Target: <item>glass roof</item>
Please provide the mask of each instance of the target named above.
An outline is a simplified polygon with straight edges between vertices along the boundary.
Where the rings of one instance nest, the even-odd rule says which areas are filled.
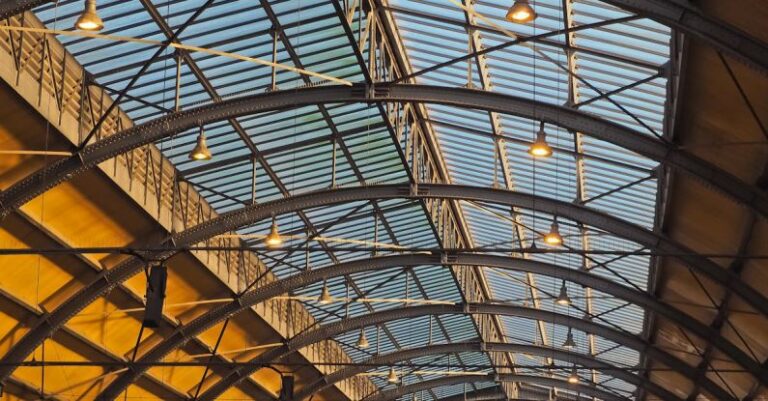
[[[466,55],[469,47],[477,50],[532,36],[598,23],[597,27],[556,34],[514,45],[422,74],[414,83],[454,87],[469,86],[557,105],[566,104],[650,136],[663,136],[667,90],[664,70],[669,58],[670,29],[594,0],[533,0],[539,17],[532,25],[511,24],[503,19],[510,1],[386,0],[374,2],[393,18],[393,29],[403,43],[404,61],[415,72]],[[192,183],[219,213],[251,203],[253,175],[258,202],[330,187],[334,135],[341,137],[336,154],[337,186],[409,182],[409,172],[399,155],[406,143],[395,140],[378,108],[371,105],[338,103],[278,110],[205,125],[204,129],[217,163],[202,164],[186,158],[195,143],[197,129],[156,143],[186,181]],[[581,204],[648,228],[653,228],[656,210],[655,162],[608,143],[549,124],[544,127],[556,154],[547,160],[533,159],[526,152],[540,125],[537,120],[428,103],[424,120],[435,134],[451,183],[485,187],[495,186]],[[179,36],[179,42],[267,60],[272,57],[272,27],[279,24],[291,49],[281,41],[277,46],[277,62],[360,83],[366,78],[337,11],[330,0],[267,1],[277,21],[256,1],[220,0],[207,7]],[[300,236],[314,230],[327,237],[372,241],[376,230],[379,242],[406,247],[435,248],[440,244],[422,201],[388,200],[327,206],[275,217],[282,231]],[[639,335],[644,327],[644,309],[605,294],[569,284],[571,308],[554,303],[562,280],[487,267],[483,270],[493,301],[530,306],[580,317],[588,311],[594,322]],[[181,63],[180,108],[271,89],[271,70],[268,66],[191,51],[190,62]],[[328,281],[332,295],[393,299],[423,299],[460,302],[465,298],[451,270],[440,266],[427,266],[381,274],[357,274]],[[376,349],[357,349],[357,331],[335,338],[356,362],[373,355],[432,343],[476,341],[479,332],[472,318],[458,315],[395,321],[366,331]],[[548,231],[555,216],[475,202],[458,203],[475,247],[520,247]],[[158,47],[142,44],[60,36],[62,42],[99,84],[116,94],[125,88]],[[175,108],[176,64],[172,50],[167,50],[134,82],[121,106],[137,124],[156,118]],[[648,286],[649,256],[535,254],[533,259],[584,270],[642,291]],[[99,1],[99,13],[109,22],[104,34],[165,41],[168,36],[140,1]],[[333,243],[333,250],[325,250],[314,241],[310,251],[258,251],[279,277],[305,269],[371,256],[353,244]],[[567,336],[567,326],[513,317],[500,317],[508,342],[559,347]],[[558,217],[566,248],[635,251],[643,247],[595,228]],[[638,365],[639,353],[602,338],[574,330],[578,351],[624,368]],[[305,301],[304,305],[321,323],[402,306],[396,303],[353,303],[348,307]],[[172,33],[183,26],[206,1],[202,0],[150,1]],[[69,29],[80,11],[82,1],[64,0],[38,8],[35,13],[51,28]],[[487,367],[493,362],[483,353],[462,353],[418,359],[411,362]],[[564,377],[570,372],[546,370],[547,359],[529,355],[513,355],[519,373]],[[320,79],[278,69],[275,79],[279,91],[318,83]],[[628,398],[637,392],[634,386],[601,372],[596,379],[599,388]],[[423,399],[436,399],[494,385],[489,384],[446,386],[417,395]],[[239,230],[249,244],[261,244],[253,235],[268,232],[269,220]],[[322,283],[297,290],[296,296],[318,296]],[[379,387],[389,387],[383,366],[371,378]],[[438,373],[403,376],[406,383],[440,377]],[[353,15],[351,31],[360,32],[368,15]],[[302,237],[286,245],[303,247]],[[254,162],[253,148],[265,159]],[[588,370],[579,371],[585,381],[590,379]]]

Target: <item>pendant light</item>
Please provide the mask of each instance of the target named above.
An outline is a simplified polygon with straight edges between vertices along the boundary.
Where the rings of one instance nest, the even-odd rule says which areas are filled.
[[[576,367],[574,366],[572,369],[570,374],[567,379],[568,383],[573,384],[578,384],[580,380]]]
[[[546,140],[546,133],[544,130],[544,122],[540,122],[540,128],[536,135],[536,140],[531,145],[528,150],[528,153],[532,156],[536,158],[546,158],[551,156],[553,152]]]
[[[388,374],[387,381],[392,384],[396,384],[400,381],[399,380],[397,373],[395,371],[394,367],[391,367]]]
[[[567,288],[564,280],[563,280],[558,297],[554,301],[559,305],[566,306],[570,305],[571,301],[571,300],[568,295]]]
[[[563,242],[563,238],[559,231],[559,226],[556,217],[552,223],[549,232],[544,235],[543,240],[545,244],[554,247],[562,245]]]
[[[283,240],[279,232],[278,227],[275,216],[273,216],[271,225],[270,232],[265,239],[265,242],[268,248],[273,249],[279,248],[282,244]]]
[[[86,31],[99,31],[103,29],[104,25],[102,19],[97,15],[96,0],[85,0],[84,5],[84,9],[75,24],[75,29]]]
[[[189,159],[194,160],[200,161],[204,161],[211,160],[212,154],[207,146],[204,129],[201,125],[196,145],[189,154]]]
[[[512,6],[508,10],[506,16],[506,20],[511,22],[520,23],[527,23],[533,21],[537,16],[536,12],[530,4],[528,0],[515,0]]]
[[[366,336],[365,330],[366,329],[362,328],[357,342],[357,347],[363,349],[368,348],[370,344],[369,343]]]
[[[323,305],[327,305],[333,302],[333,299],[331,295],[326,282],[324,282],[322,290],[320,295],[318,299],[318,302]]]
[[[562,346],[565,348],[570,348],[568,349],[574,348],[577,346],[574,340],[572,329],[569,327],[566,339],[564,342]]]

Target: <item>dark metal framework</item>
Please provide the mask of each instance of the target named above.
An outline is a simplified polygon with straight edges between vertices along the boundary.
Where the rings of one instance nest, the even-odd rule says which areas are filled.
[[[466,342],[465,343],[433,344],[422,347],[402,350],[386,354],[376,355],[364,361],[358,366],[345,367],[323,377],[317,381],[306,386],[295,395],[295,399],[302,400],[338,382],[345,380],[372,369],[374,365],[384,366],[393,364],[408,359],[419,357],[465,352],[490,352],[523,353],[545,357],[551,357],[557,360],[571,362],[580,365],[607,369],[608,374],[644,389],[664,400],[671,401],[683,401],[683,399],[646,378],[584,354],[547,347],[526,344]]]
[[[726,24],[709,17],[702,15],[686,6],[682,6],[673,1],[652,0],[648,2],[627,0],[608,0],[607,2],[628,9],[666,24],[673,26],[705,40],[717,49],[731,55],[748,64],[766,71],[766,46],[750,38]],[[730,194],[741,201],[752,202],[752,208],[766,205],[765,197],[760,197],[762,193],[745,191],[746,186],[739,188],[723,188],[720,184],[728,184],[730,177],[720,175],[716,169],[713,176],[709,171],[693,166],[694,175]],[[9,13],[16,13],[47,2],[43,0],[8,0],[0,3],[0,17],[5,17]],[[0,207],[4,214],[18,205],[6,207],[0,200]],[[200,71],[198,78],[205,86],[206,79]],[[260,153],[253,147],[252,153],[259,157]],[[146,9],[152,6],[150,2],[143,2]],[[246,144],[252,145],[247,137],[242,137]],[[218,96],[208,91],[214,101]],[[659,157],[667,158],[667,154],[658,153]],[[674,160],[678,153],[669,153]],[[153,15],[156,22],[163,28],[159,20]],[[83,166],[89,162],[84,157]],[[764,210],[757,213],[765,216]],[[265,0],[262,4],[269,4]],[[1,201],[5,194],[1,194]],[[185,57],[189,64],[189,58]]]
[[[564,380],[547,377],[515,374],[500,374],[487,376],[469,375],[450,376],[397,387],[389,390],[385,390],[364,399],[366,401],[393,401],[405,395],[415,393],[419,391],[438,387],[469,383],[492,382],[512,382],[536,384],[552,387],[569,389],[570,391],[581,393],[607,401],[629,401],[629,398],[623,397],[583,384],[571,384]]]
[[[728,273],[707,259],[695,256],[690,251],[668,239],[626,222],[581,206],[536,196],[508,191],[485,188],[446,185],[422,184],[416,194],[411,193],[412,187],[408,185],[393,185],[335,189],[301,195],[262,204],[249,206],[242,209],[224,214],[219,217],[178,234],[169,239],[167,243],[179,246],[197,243],[206,239],[270,217],[270,216],[314,207],[368,199],[423,198],[470,199],[536,210],[579,221],[655,249],[683,252],[686,256],[679,257],[691,267],[708,275],[722,284],[734,289],[746,299],[751,296],[754,303],[760,306],[762,296],[742,282],[733,280]],[[100,274],[98,278],[81,290],[55,310],[35,323],[31,329],[3,358],[4,362],[21,362],[46,338],[59,328],[72,316],[119,283],[141,271],[144,263],[136,257]],[[190,324],[178,329],[164,344],[187,341],[192,330]],[[13,367],[1,367],[0,373],[5,378],[13,371]],[[758,370],[752,370],[757,375],[764,378],[765,372]],[[157,257],[169,257],[173,252],[164,252]],[[165,350],[160,350],[159,354],[164,354]]]
[[[751,66],[764,74],[768,74],[768,45],[732,26],[711,16],[706,15],[700,10],[689,4],[680,1],[660,0],[603,0],[605,2],[626,10],[654,20],[662,24],[673,27],[686,34],[704,41],[717,51],[735,58],[741,62]]]
[[[696,369],[667,352],[659,349],[633,335],[586,320],[539,309],[505,304],[476,304],[470,303],[450,305],[427,305],[393,309],[342,320],[324,325],[297,335],[280,347],[272,349],[252,359],[250,363],[273,363],[294,353],[306,346],[335,336],[347,332],[395,320],[426,316],[453,314],[494,314],[502,316],[514,316],[527,319],[560,322],[575,329],[594,334],[643,353],[667,366],[675,366],[675,370],[692,379]],[[256,365],[236,367],[219,381],[207,388],[197,400],[204,401],[212,401],[229,388],[244,380],[260,368]],[[717,399],[735,401],[736,399],[706,377],[702,382],[702,387]]]
[[[703,40],[718,51],[731,56],[746,64],[750,65],[764,73],[768,71],[768,46],[756,39],[734,27],[713,17],[707,15],[692,6],[669,0],[604,0],[605,2],[623,9],[654,20],[665,25],[676,28],[682,32]],[[43,4],[51,2],[53,0],[4,0],[0,5],[0,19],[26,11]]]
[[[617,124],[569,108],[496,93],[468,89],[418,85],[369,85],[313,87],[288,91],[280,91],[224,100],[220,102],[170,114],[123,131],[85,148],[75,156],[56,162],[24,179],[0,194],[0,212],[4,215],[56,185],[106,160],[131,150],[203,124],[267,111],[309,105],[346,102],[409,102],[443,104],[509,114],[543,121],[611,143],[687,173],[729,196],[764,217],[768,217],[768,195],[763,191],[714,166],[709,163],[675,147]]]
[[[417,254],[391,256],[348,262],[328,267],[304,272],[269,284],[246,293],[229,303],[204,314],[176,330],[174,334],[158,342],[153,338],[146,339],[146,344],[156,344],[150,349],[145,351],[138,362],[147,363],[158,361],[193,337],[218,323],[259,303],[281,294],[291,293],[295,290],[330,278],[348,275],[365,271],[373,271],[430,265],[461,266],[483,266],[532,273],[564,279],[586,287],[592,288],[651,310],[658,314],[667,318],[689,331],[715,345],[752,373],[762,382],[768,382],[768,371],[764,371],[759,364],[747,356],[713,330],[670,305],[664,304],[642,293],[589,273],[525,259],[500,256],[473,254],[449,254],[438,256]],[[124,389],[142,375],[147,367],[135,367],[120,376],[106,388],[99,398],[105,400],[111,400],[118,396]]]
[[[0,19],[5,19],[14,15],[16,15],[33,8],[47,3],[53,2],[55,0],[4,0],[0,2]]]

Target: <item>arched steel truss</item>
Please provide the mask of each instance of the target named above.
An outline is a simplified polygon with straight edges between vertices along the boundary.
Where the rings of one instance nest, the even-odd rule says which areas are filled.
[[[606,141],[685,172],[728,195],[738,202],[750,208],[763,217],[768,217],[768,194],[709,163],[669,144],[619,125],[574,109],[507,95],[471,89],[421,85],[379,84],[374,86],[361,85],[351,86],[323,86],[265,93],[224,100],[220,102],[170,114],[123,131],[84,148],[77,155],[58,161],[34,173],[0,193],[0,215],[4,215],[58,184],[110,158],[185,130],[207,123],[272,110],[319,104],[354,102],[410,102],[442,104],[504,113],[547,122]]]
[[[372,199],[417,198],[468,199],[524,208],[530,208],[578,221],[641,244],[652,249],[680,253],[679,258],[694,269],[708,275],[715,281],[731,289],[765,314],[768,304],[763,296],[724,269],[705,258],[692,254],[690,250],[664,237],[622,220],[581,206],[528,194],[488,188],[433,184],[421,184],[417,194],[412,194],[410,185],[389,185],[362,187],[340,188],[304,194],[261,204],[251,205],[241,209],[223,214],[217,218],[186,230],[168,239],[165,245],[187,246],[259,221],[271,216],[319,206]],[[4,355],[2,361],[8,365],[0,366],[0,380],[7,378],[14,370],[13,363],[21,362],[39,346],[41,342],[59,328],[71,317],[112,288],[141,271],[144,265],[140,259],[132,258],[108,270],[102,271],[95,280],[79,290],[56,309],[33,324],[29,331]],[[174,251],[167,251],[154,256],[161,258],[171,256]],[[185,337],[186,332],[177,330],[173,336]],[[758,377],[765,377],[763,370],[752,371]]]
[[[599,360],[592,356],[564,350],[533,345],[502,343],[467,342],[465,343],[455,343],[428,345],[423,347],[396,351],[391,353],[374,356],[362,362],[360,366],[349,366],[324,376],[316,382],[310,384],[294,395],[295,400],[300,401],[337,383],[373,369],[375,365],[384,366],[416,358],[435,355],[474,352],[488,352],[525,353],[573,363],[580,365],[606,369],[605,374],[612,376],[646,390],[663,400],[670,401],[684,401],[683,399],[644,377]]]
[[[383,324],[391,321],[426,316],[457,314],[469,315],[474,314],[491,314],[560,323],[572,328],[597,335],[646,355],[650,358],[673,369],[691,380],[698,380],[702,387],[716,399],[736,401],[734,397],[707,378],[699,379],[696,368],[689,365],[663,350],[655,347],[635,335],[594,323],[590,321],[544,310],[514,305],[500,304],[470,304],[412,306],[382,311],[346,319],[320,326],[313,330],[299,334],[280,347],[274,348],[250,360],[254,365],[237,367],[226,374],[217,382],[212,385],[199,397],[197,401],[213,401],[230,387],[236,385],[259,369],[258,364],[274,363],[313,343],[332,338],[343,333]]]
[[[607,401],[630,401],[630,399],[584,384],[571,384],[564,380],[541,376],[537,376],[514,374],[490,374],[485,376],[473,375],[463,375],[451,376],[419,382],[402,386],[398,386],[392,389],[382,391],[366,398],[362,401],[393,401],[404,395],[415,393],[422,390],[427,390],[439,387],[460,384],[471,383],[494,382],[521,382],[525,383],[536,384],[570,390],[574,392],[581,393]]]
[[[658,0],[602,0],[605,2],[634,13],[654,20],[664,25],[675,28],[684,33],[702,40],[721,53],[729,55],[743,63],[751,66],[764,74],[768,73],[768,45],[742,31],[737,28],[715,18],[706,15],[691,5],[684,5],[681,1]]]
[[[667,318],[706,341],[710,341],[763,382],[768,382],[768,370],[763,370],[760,365],[728,341],[721,337],[719,333],[670,305],[665,304],[646,294],[615,283],[607,279],[582,271],[569,269],[554,265],[525,259],[502,256],[467,253],[443,255],[418,254],[385,256],[347,262],[294,275],[252,290],[228,304],[222,305],[177,328],[172,336],[162,339],[149,337],[144,344],[154,344],[151,349],[145,351],[138,360],[144,368],[134,367],[117,377],[104,391],[98,399],[106,401],[112,400],[146,371],[147,364],[159,360],[194,337],[218,323],[259,303],[327,279],[361,272],[424,266],[444,265],[449,266],[483,266],[544,275],[564,279],[583,286],[589,287],[645,308]]]

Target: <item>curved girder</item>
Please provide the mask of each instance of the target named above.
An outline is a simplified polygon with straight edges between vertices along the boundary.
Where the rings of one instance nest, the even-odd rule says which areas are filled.
[[[606,401],[629,401],[631,399],[581,383],[575,384],[569,383],[565,380],[548,377],[505,373],[506,374],[470,375],[454,375],[395,387],[391,389],[381,391],[363,399],[363,401],[393,401],[405,395],[440,387],[461,384],[492,382],[507,382],[526,383],[571,390],[578,393],[582,393]]]
[[[535,400],[511,399],[498,387],[490,387],[452,396],[441,398],[435,401],[533,401]],[[296,399],[297,401],[301,401],[300,399]]]
[[[634,13],[654,20],[664,25],[675,28],[684,33],[705,41],[717,51],[731,56],[738,60],[755,68],[763,74],[768,74],[768,45],[733,26],[715,18],[706,15],[695,7],[683,5],[679,1],[659,0],[602,0],[605,2]]]
[[[272,110],[327,103],[364,102],[409,102],[442,104],[509,114],[543,121],[570,129],[619,146],[687,173],[718,189],[763,217],[768,217],[768,194],[709,163],[671,145],[623,126],[574,109],[502,94],[472,89],[421,85],[395,84],[381,84],[374,86],[322,86],[271,92],[228,99],[219,102],[169,114],[143,124],[132,127],[84,148],[76,155],[53,163],[18,182],[0,194],[0,217],[58,184],[110,158],[185,130],[207,123]]]
[[[53,2],[55,0],[4,0],[0,2],[0,20],[5,20],[5,19],[31,9],[40,5]]]
[[[252,290],[228,304],[222,305],[177,328],[174,334],[160,341],[155,338],[146,339],[147,344],[156,344],[138,359],[141,367],[135,367],[118,376],[104,391],[101,400],[112,400],[145,372],[151,362],[156,362],[197,335],[218,323],[259,303],[279,295],[284,294],[333,277],[344,276],[367,271],[377,271],[410,267],[442,265],[459,266],[483,266],[543,275],[564,279],[586,287],[592,288],[645,308],[673,321],[681,327],[716,346],[762,381],[768,383],[768,371],[711,328],[670,305],[665,304],[648,295],[591,273],[526,259],[504,256],[467,253],[454,253],[446,255],[417,254],[385,256],[352,261],[300,273]]]
[[[372,327],[396,320],[427,316],[455,314],[467,315],[489,314],[560,323],[571,328],[599,336],[632,349],[678,372],[692,381],[698,381],[704,389],[716,399],[723,401],[737,401],[734,397],[706,377],[701,378],[696,368],[689,365],[665,351],[655,347],[637,336],[609,327],[597,324],[591,321],[545,310],[514,305],[486,303],[484,304],[470,303],[468,304],[411,306],[372,313],[327,324],[295,336],[282,346],[267,351],[251,360],[252,365],[238,367],[228,372],[217,382],[212,385],[199,397],[197,401],[213,401],[229,388],[236,385],[259,369],[258,364],[273,364],[308,345],[332,338],[343,333],[367,327]]]
[[[740,280],[737,276],[669,239],[627,222],[585,207],[537,196],[497,189],[435,184],[420,184],[418,194],[412,194],[410,185],[392,185],[340,188],[304,194],[265,203],[246,206],[242,209],[225,213],[216,218],[172,236],[162,245],[188,246],[276,215],[327,205],[372,199],[421,198],[469,199],[538,210],[581,222],[638,243],[651,249],[679,253],[678,257],[692,268],[708,275],[715,281],[731,289],[764,314],[768,314],[768,304],[763,296]],[[92,282],[76,291],[73,296],[60,304],[57,308],[34,323],[29,330],[3,357],[0,366],[0,381],[6,379],[15,369],[13,365],[26,359],[40,344],[69,319],[103,294],[142,270],[144,262],[137,258],[132,258],[108,270],[102,271]],[[173,255],[173,250],[152,255],[156,258],[164,258]]]
[[[401,350],[386,354],[376,355],[364,361],[358,366],[349,366],[326,375],[317,381],[306,386],[293,397],[297,401],[301,401],[341,381],[348,379],[372,369],[376,366],[385,366],[411,359],[435,355],[475,352],[525,353],[573,363],[578,365],[606,369],[604,373],[644,389],[665,401],[684,401],[683,399],[646,378],[598,359],[593,356],[552,348],[533,345],[502,343],[466,342],[429,345],[423,347]]]

